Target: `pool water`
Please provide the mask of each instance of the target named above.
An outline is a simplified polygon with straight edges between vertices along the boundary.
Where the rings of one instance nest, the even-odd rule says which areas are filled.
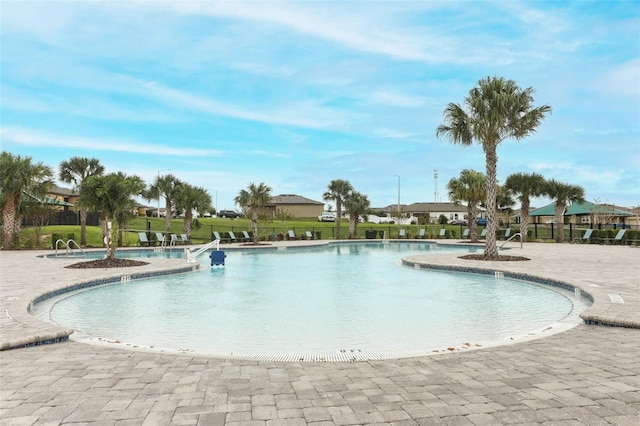
[[[45,308],[52,321],[74,329],[80,337],[131,343],[140,346],[224,356],[255,356],[269,354],[313,354],[317,357],[339,354],[370,359],[428,354],[453,348],[462,349],[506,342],[570,320],[577,323],[577,313],[586,306],[570,292],[515,280],[483,275],[432,271],[402,266],[400,260],[405,256],[455,250],[461,253],[476,249],[454,247],[446,248],[429,243],[390,243],[332,244],[313,248],[278,250],[227,250],[226,267],[209,268],[207,263],[197,272],[108,285],[63,296]],[[203,263],[208,260],[204,254],[200,259]]]

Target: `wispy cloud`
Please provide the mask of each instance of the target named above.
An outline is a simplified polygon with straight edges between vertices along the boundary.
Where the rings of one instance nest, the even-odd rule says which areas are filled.
[[[133,141],[97,138],[93,137],[89,138],[58,134],[53,134],[15,127],[1,127],[0,136],[3,146],[24,146],[58,148],[69,148],[93,151],[110,151],[126,153],[132,153],[161,156],[178,156],[182,157],[199,156],[221,156],[221,152],[215,150],[197,149],[185,147],[170,147],[166,146],[140,143]]]

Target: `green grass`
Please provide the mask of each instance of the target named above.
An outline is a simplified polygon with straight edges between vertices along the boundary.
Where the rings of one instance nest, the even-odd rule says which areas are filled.
[[[336,238],[336,222],[319,222],[313,218],[288,220],[283,222],[278,220],[259,224],[259,232],[262,239],[266,239],[270,234],[274,233],[282,238],[286,236],[288,230],[292,230],[301,237],[307,231],[311,231],[315,235],[319,232],[324,240]],[[238,233],[244,230],[251,231],[251,222],[244,218],[233,219],[219,218],[201,218],[199,221],[201,225],[199,229],[192,229],[192,243],[202,243],[211,240],[211,235],[214,230],[223,233],[230,231]],[[27,248],[52,248],[52,234],[59,234],[65,241],[72,236],[76,242],[80,243],[80,226],[46,226],[41,229],[40,243],[36,246],[34,236],[34,228],[26,228],[21,231],[21,246]],[[123,246],[139,246],[137,232],[147,231],[147,223],[151,232],[165,232],[165,218],[152,218],[140,217],[131,220],[127,226],[127,231],[122,233]],[[400,229],[405,229],[409,238],[415,238],[424,225],[405,225],[362,223],[358,225],[357,239],[365,239],[365,232],[369,230],[384,231],[387,238],[397,238]],[[103,247],[103,238],[101,229],[97,226],[87,226],[87,247]],[[445,225],[450,238],[460,238],[463,229],[458,225]],[[435,239],[443,225],[427,225],[426,238]],[[178,235],[183,233],[183,219],[173,219],[171,226],[171,232]],[[344,239],[348,236],[348,220],[343,220],[341,224],[341,234]]]

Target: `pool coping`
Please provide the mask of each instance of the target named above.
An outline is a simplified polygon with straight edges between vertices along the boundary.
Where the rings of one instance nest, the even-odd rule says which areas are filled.
[[[27,252],[1,252],[3,272],[0,281],[0,350],[54,343],[68,339],[73,330],[38,320],[29,313],[32,304],[47,297],[87,286],[120,281],[125,277],[136,278],[193,271],[198,264],[185,265],[184,259],[164,259],[154,260],[144,267],[133,267],[130,274],[106,269],[98,270],[76,270],[62,269],[69,264],[75,263],[78,259],[48,259],[39,257],[50,252],[33,252],[35,256],[25,259],[43,265],[39,262],[57,262],[48,274],[40,274],[35,270],[30,271],[13,262],[7,263],[8,256],[16,259]],[[498,269],[510,277],[522,277],[529,281],[556,284],[580,290],[593,300],[593,305],[580,315],[586,324],[618,326],[640,329],[640,315],[638,291],[639,282],[622,282],[622,286],[603,283],[606,287],[596,284],[587,288],[584,282],[570,277],[561,280],[545,275],[532,275],[519,269],[527,262],[487,262],[491,267],[477,264],[479,261],[466,261],[462,266],[456,254],[430,254],[405,257],[401,262],[416,267],[493,274]],[[284,242],[270,246],[254,246],[254,248],[269,248],[274,249],[350,243],[349,241],[323,241]],[[440,242],[427,240],[385,240],[408,242],[427,242],[448,245]],[[622,248],[631,252],[620,252],[626,254],[631,253],[633,261],[639,252],[631,248]],[[616,303],[610,294],[619,295],[625,303]],[[70,276],[64,279],[54,279],[61,272],[67,272]],[[231,249],[246,249],[252,246],[226,246]],[[15,279],[6,279],[12,271],[18,275]],[[351,242],[378,242],[381,240],[360,240]],[[606,251],[617,251],[621,248],[605,247]],[[559,245],[556,249],[569,248],[569,245]],[[530,243],[526,246],[541,248],[535,243]],[[593,251],[588,245],[583,250]]]

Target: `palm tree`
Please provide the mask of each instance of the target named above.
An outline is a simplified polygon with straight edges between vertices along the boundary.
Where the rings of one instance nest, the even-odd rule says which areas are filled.
[[[135,200],[132,198],[137,195],[141,195],[145,188],[145,183],[139,176],[128,176],[121,172],[104,175],[93,175],[84,180],[80,187],[80,195],[85,199],[84,204],[91,207],[101,212],[103,217],[102,225],[104,234],[106,238],[107,252],[107,256],[110,260],[115,258],[117,244],[115,244],[117,232],[116,226],[108,227],[135,207]]]
[[[556,242],[561,243],[564,241],[564,235],[563,231],[564,223],[563,216],[566,208],[573,202],[581,203],[585,201],[584,196],[584,190],[581,186],[562,183],[552,179],[546,182],[544,193],[552,199],[555,200],[555,222],[557,225],[557,229]]]
[[[479,172],[469,169],[465,169],[460,174],[459,178],[453,178],[448,182],[447,187],[449,199],[458,205],[462,202],[467,202],[467,207],[468,225],[470,229],[470,234],[471,242],[477,242],[476,218],[478,205],[486,198],[485,181],[485,175]]]
[[[183,183],[172,174],[168,174],[163,176],[158,176],[153,184],[143,193],[143,197],[147,200],[159,199],[161,197],[165,197],[165,225],[167,234],[171,232],[171,226],[173,202],[179,187]],[[160,217],[160,213],[158,210],[158,217]]]
[[[370,208],[370,202],[367,196],[356,191],[350,191],[345,197],[343,201],[345,209],[349,215],[349,239],[355,238],[357,235],[357,227],[359,220],[359,216]]]
[[[199,212],[203,212],[211,209],[212,200],[210,195],[205,188],[194,186],[187,184],[182,184],[176,194],[175,201],[177,209],[185,211],[184,212],[183,230],[190,241],[193,219],[193,210],[195,209]],[[197,221],[195,225],[199,226]]]
[[[68,161],[63,161],[59,167],[59,177],[62,182],[74,184],[74,191],[78,191],[82,183],[90,176],[103,174],[105,169],[97,158],[92,158],[78,157],[74,156]],[[86,224],[88,208],[82,204],[82,200],[80,197],[79,204],[81,230],[80,241],[81,246],[86,246]]]
[[[349,192],[354,191],[352,186],[347,180],[335,179],[337,180],[332,180],[328,186],[327,191],[323,195],[323,201],[334,201],[336,205],[336,239],[340,239],[341,227],[342,206],[345,198]]]
[[[505,139],[512,138],[518,141],[534,133],[546,114],[552,110],[549,105],[533,108],[533,88],[521,89],[514,81],[498,77],[486,77],[478,82],[478,86],[470,90],[469,94],[464,100],[464,107],[454,103],[449,103],[444,112],[444,124],[437,126],[436,136],[446,136],[452,143],[468,146],[475,140],[482,145],[486,158],[486,206],[495,206],[497,195],[497,145]],[[487,234],[484,258],[488,260],[498,260],[496,237],[497,217],[495,209],[487,208]]]
[[[252,223],[253,235],[253,240],[254,244],[259,244],[258,227],[258,219],[260,211],[264,209],[271,199],[271,194],[272,188],[263,183],[257,185],[251,182],[246,190],[241,190],[238,196],[233,200],[244,209],[248,209],[250,213]]]
[[[19,246],[19,240],[21,221],[21,208],[23,192],[27,192],[36,198],[44,195],[48,186],[52,184],[51,178],[53,173],[50,167],[40,163],[33,163],[31,157],[15,156],[8,152],[4,151],[0,154],[0,205],[2,209],[3,223],[3,237],[2,244],[3,248],[10,248]]]
[[[546,182],[542,175],[535,173],[528,174],[522,172],[512,174],[506,178],[504,187],[508,193],[514,194],[521,203],[520,212],[520,230],[522,241],[527,241],[529,213],[530,209],[530,198],[543,195]]]

